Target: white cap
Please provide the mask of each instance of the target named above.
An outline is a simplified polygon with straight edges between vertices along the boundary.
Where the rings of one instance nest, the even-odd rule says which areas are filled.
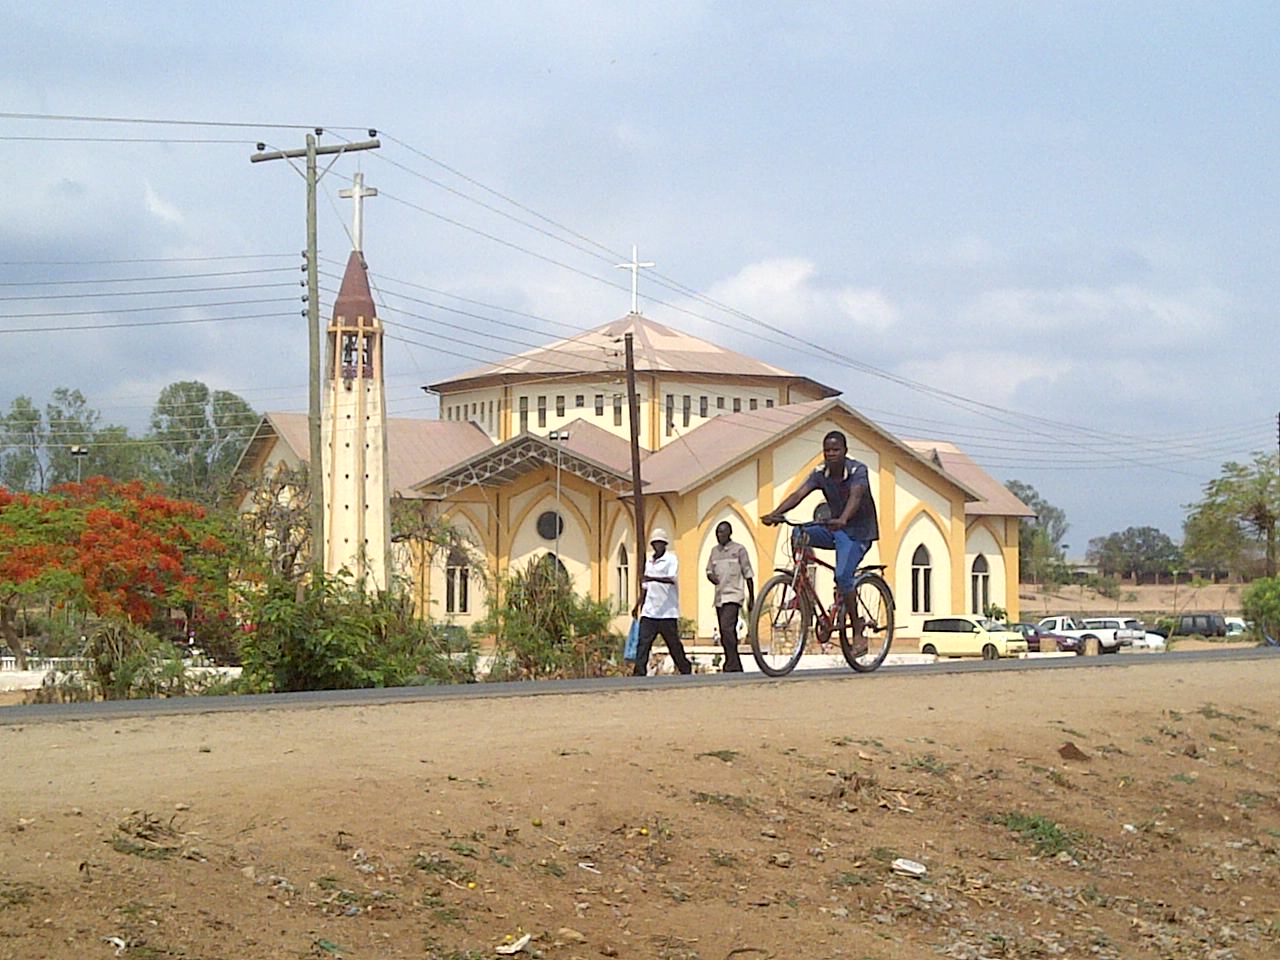
[[[650,538],[650,543],[659,542],[668,543],[670,542],[669,537],[665,529],[659,527],[654,529]]]

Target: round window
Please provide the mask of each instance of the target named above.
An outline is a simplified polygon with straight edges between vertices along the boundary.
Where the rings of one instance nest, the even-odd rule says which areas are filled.
[[[536,522],[536,528],[539,535],[545,540],[551,541],[556,539],[563,531],[563,519],[554,511],[546,511],[539,516]]]

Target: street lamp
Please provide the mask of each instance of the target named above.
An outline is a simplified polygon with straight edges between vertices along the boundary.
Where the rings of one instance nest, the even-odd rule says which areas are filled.
[[[75,460],[77,468],[77,483],[81,482],[81,468],[83,459],[89,455],[89,447],[84,445],[72,445],[69,449],[69,453]]]
[[[561,443],[569,440],[570,436],[569,430],[549,431],[548,439],[556,444],[556,524],[555,555],[558,565],[560,561],[560,534],[563,526],[561,500]]]

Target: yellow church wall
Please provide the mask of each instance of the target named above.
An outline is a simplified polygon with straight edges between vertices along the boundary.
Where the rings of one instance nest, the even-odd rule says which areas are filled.
[[[469,571],[467,581],[467,611],[448,611],[447,606],[447,583],[448,551],[438,547],[432,552],[426,583],[426,595],[419,600],[419,611],[425,610],[429,619],[448,622],[469,628],[485,616],[488,600],[488,593],[485,570],[473,568]],[[484,534],[488,518],[484,515],[483,504],[454,504],[441,515],[465,538],[484,550]],[[483,511],[478,515],[473,509],[478,505]],[[421,589],[421,576],[417,584]]]
[[[733,528],[732,540],[745,546],[753,571],[757,591],[770,574],[770,570],[761,571],[755,542],[750,534],[751,526],[748,516],[736,508],[736,504],[726,498],[707,514],[698,528],[697,552],[692,557],[696,574],[696,590],[692,596],[694,603],[684,603],[685,615],[696,619],[698,637],[711,637],[718,625],[714,602],[715,586],[706,577],[705,573],[711,551],[716,545],[715,528],[721,521],[728,521]]]
[[[612,599],[616,613],[613,624],[614,629],[622,632],[628,628],[630,620],[630,610],[635,601],[637,560],[634,532],[634,522],[630,510],[616,500],[606,499],[603,542],[606,550],[603,560],[605,568],[605,586],[603,599]],[[618,559],[620,546],[625,546],[627,555],[627,569],[624,588],[619,592]]]
[[[894,526],[900,528],[904,520],[916,512],[921,505],[925,505],[937,515],[941,522],[949,526],[952,514],[951,503],[945,495],[931,488],[903,465],[899,465],[895,475],[897,493],[895,501]]]
[[[901,545],[894,565],[895,579],[896,622],[895,633],[918,638],[923,620],[931,616],[940,616],[959,611],[953,606],[954,588],[952,555],[946,532],[947,528],[925,505],[921,505],[916,515],[910,518],[904,527],[899,541]],[[916,550],[922,544],[928,552],[931,565],[931,603],[927,609],[914,610],[912,604],[912,559]]]
[[[757,463],[753,460],[716,479],[709,485],[692,494],[696,499],[698,517],[700,522],[704,520],[709,510],[726,497],[737,503],[745,516],[754,519],[758,516],[758,499],[759,487]]]
[[[560,559],[570,577],[574,591],[591,594],[591,569],[587,518],[572,505],[567,504],[562,514],[564,523],[560,538]],[[536,531],[536,519],[543,511],[555,509],[554,493],[546,493],[543,497],[533,500],[523,514],[512,518],[512,541],[508,553],[511,570],[523,569],[533,558],[555,551],[555,540],[544,540]]]
[[[1021,619],[1019,590],[1020,570],[1020,525],[1017,518],[1005,518],[992,518],[994,522],[1002,521],[1003,536],[1001,541],[1006,579],[1005,607],[1010,623]]]
[[[968,523],[965,548],[966,593],[966,611],[980,615],[985,611],[973,609],[972,592],[973,563],[980,553],[988,562],[988,594],[990,602],[1003,607],[1007,592],[1007,577],[1003,551],[994,531],[984,518]]]

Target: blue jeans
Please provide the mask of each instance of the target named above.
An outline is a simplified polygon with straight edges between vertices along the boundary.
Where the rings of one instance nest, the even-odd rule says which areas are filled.
[[[870,541],[858,540],[851,537],[843,530],[832,530],[822,523],[813,523],[792,530],[793,543],[802,533],[807,534],[811,546],[826,549],[834,549],[836,553],[835,574],[836,584],[842,595],[846,595],[853,589],[854,575],[857,567],[870,548]]]

